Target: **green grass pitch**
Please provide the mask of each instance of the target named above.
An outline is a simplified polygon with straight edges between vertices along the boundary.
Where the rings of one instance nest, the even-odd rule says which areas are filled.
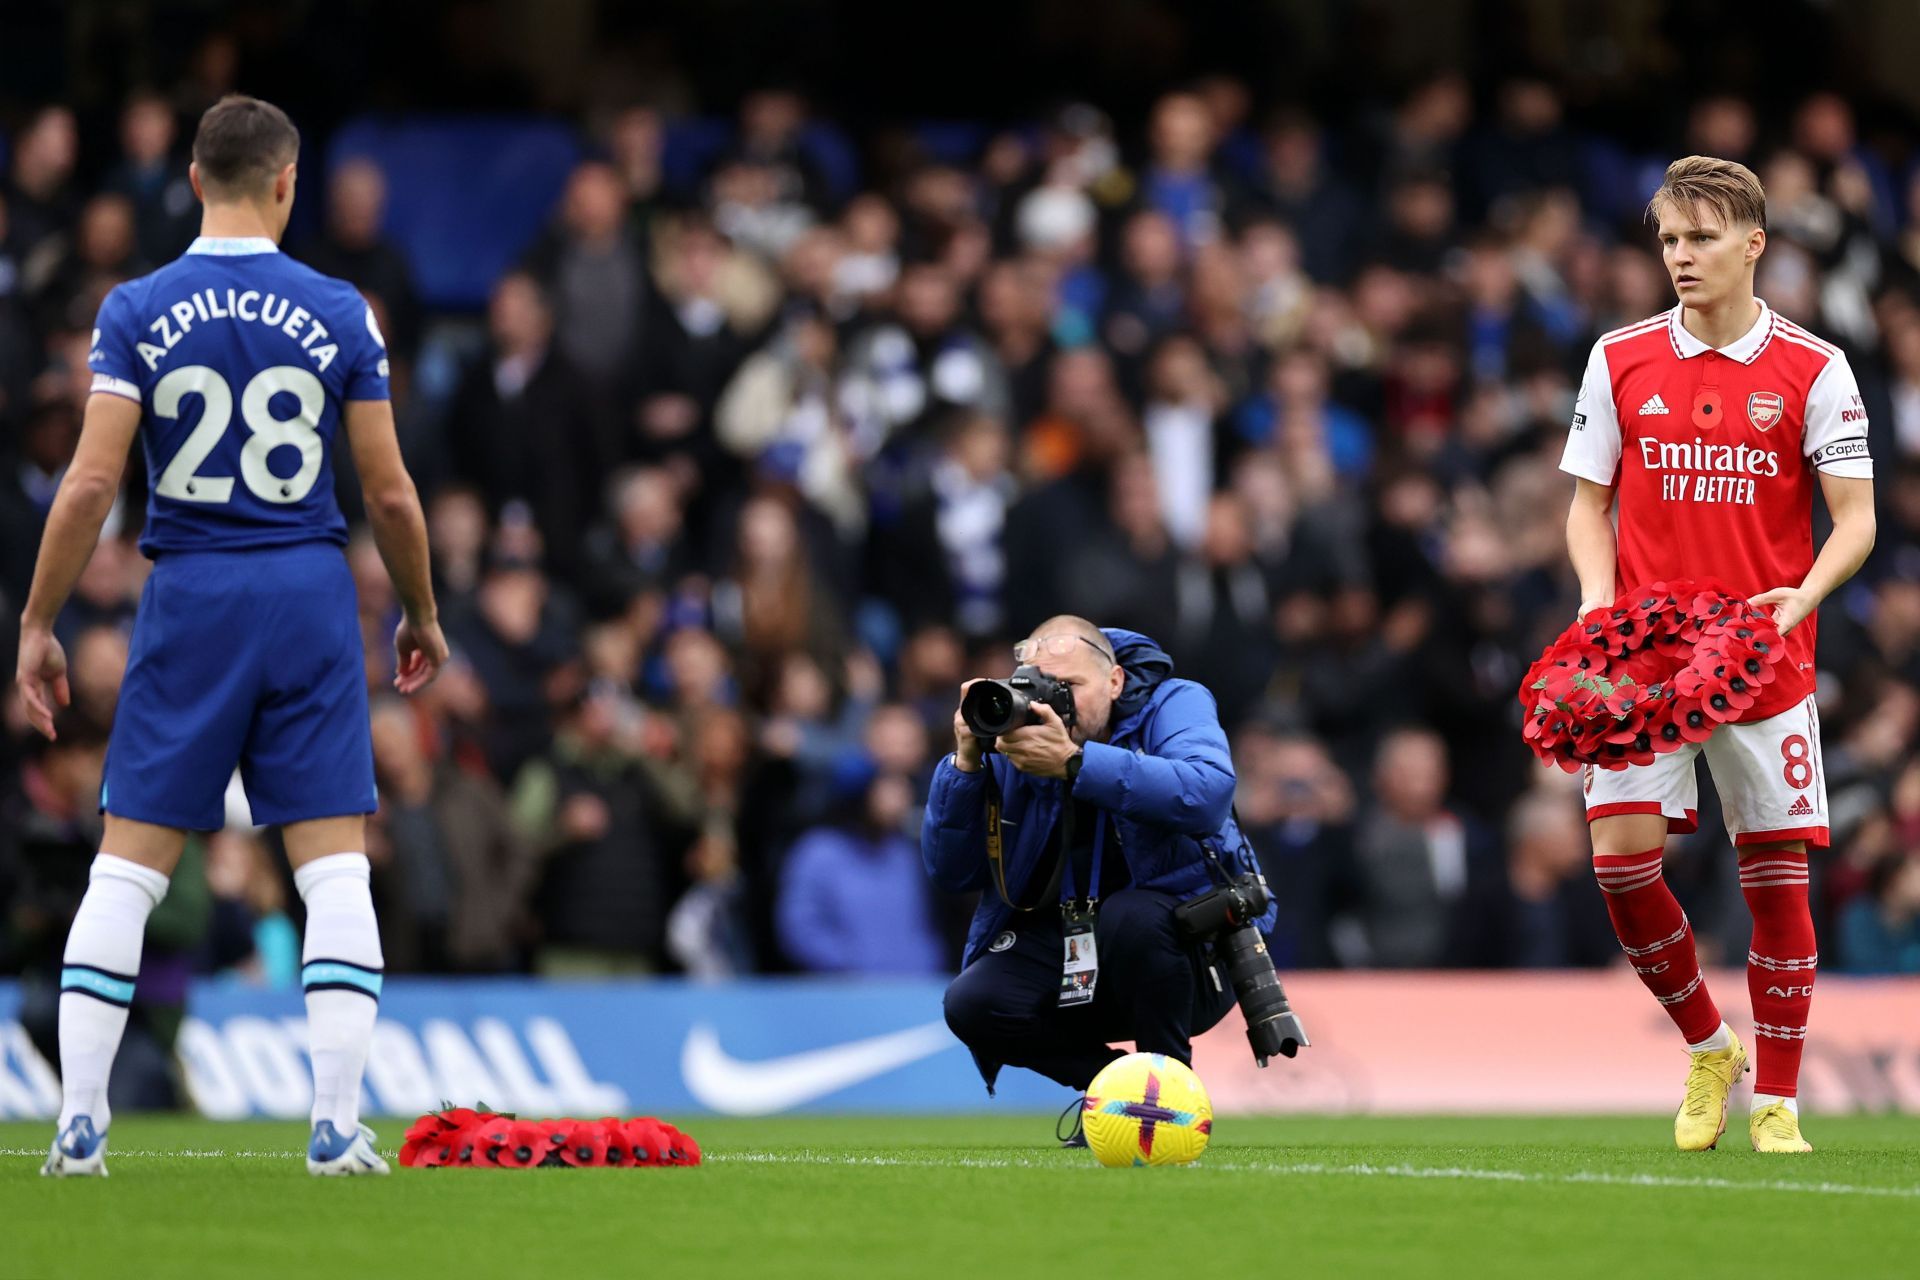
[[[50,1125],[0,1124],[0,1275],[13,1280],[91,1277],[497,1276],[956,1277],[1260,1276],[1683,1277],[1913,1276],[1920,1267],[1920,1118],[1809,1117],[1813,1156],[1763,1158],[1749,1151],[1739,1118],[1718,1152],[1675,1153],[1665,1118],[1223,1118],[1206,1157],[1193,1168],[1101,1170],[1086,1153],[1056,1150],[1049,1117],[686,1119],[709,1161],[697,1170],[396,1171],[391,1179],[310,1180],[303,1170],[303,1126],[127,1116],[114,1123],[109,1180],[54,1182],[37,1176]],[[380,1125],[383,1148],[397,1147],[401,1124]]]

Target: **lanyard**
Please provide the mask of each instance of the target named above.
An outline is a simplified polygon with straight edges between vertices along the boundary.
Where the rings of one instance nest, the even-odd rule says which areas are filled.
[[[1061,816],[1062,862],[1065,869],[1062,902],[1070,907],[1075,898],[1080,879],[1086,872],[1078,850],[1073,846],[1075,817],[1073,801],[1070,792],[1065,795],[1065,808]],[[1090,913],[1098,900],[1106,825],[1096,810],[1091,851],[1091,874],[1087,876],[1085,906]]]

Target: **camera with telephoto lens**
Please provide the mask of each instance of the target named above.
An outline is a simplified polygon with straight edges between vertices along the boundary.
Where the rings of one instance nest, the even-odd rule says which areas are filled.
[[[978,738],[990,741],[1023,725],[1039,723],[1040,718],[1033,708],[1038,704],[1050,706],[1068,727],[1075,723],[1075,706],[1071,687],[1030,665],[1021,665],[1005,680],[977,680],[966,690],[961,705],[961,715],[969,730]]]
[[[1272,900],[1265,878],[1256,870],[1233,878],[1229,883],[1178,905],[1173,912],[1177,930],[1190,942],[1211,943],[1226,967],[1228,980],[1246,1022],[1248,1038],[1258,1066],[1265,1067],[1272,1056],[1292,1057],[1311,1044],[1297,1016],[1293,1013],[1256,923]]]

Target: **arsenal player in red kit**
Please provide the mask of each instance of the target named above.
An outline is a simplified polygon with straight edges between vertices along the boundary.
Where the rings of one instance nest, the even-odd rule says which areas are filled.
[[[1603,336],[1592,349],[1561,467],[1578,479],[1566,531],[1586,613],[1629,589],[1664,580],[1711,578],[1771,608],[1788,647],[1778,678],[1741,717],[1701,743],[1619,771],[1588,769],[1584,780],[1596,871],[1617,936],[1639,976],[1677,1025],[1692,1058],[1674,1135],[1681,1150],[1710,1149],[1724,1131],[1731,1087],[1749,1068],[1747,1049],[1723,1020],[1703,981],[1689,924],[1661,872],[1667,835],[1695,830],[1695,757],[1703,748],[1738,855],[1740,884],[1754,921],[1747,966],[1757,1065],[1749,1133],[1756,1151],[1805,1152],[1795,1095],[1818,958],[1808,897],[1808,848],[1828,845],[1827,801],[1814,693],[1816,609],[1867,558],[1876,533],[1866,417],[1853,375],[1842,352],[1776,313],[1754,296],[1754,269],[1767,243],[1764,190],[1753,173],[1738,163],[1696,155],[1673,162],[1648,207],[1679,302],[1672,310]],[[1815,558],[1810,514],[1816,481],[1835,527]]]

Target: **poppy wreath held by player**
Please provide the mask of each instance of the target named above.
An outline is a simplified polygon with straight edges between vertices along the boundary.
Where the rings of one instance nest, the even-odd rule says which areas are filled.
[[[691,1166],[701,1164],[701,1149],[691,1137],[670,1124],[650,1117],[629,1118],[521,1120],[514,1115],[473,1108],[446,1107],[422,1116],[408,1129],[398,1158],[401,1166],[413,1168],[461,1167],[495,1169],[522,1169],[540,1167],[591,1167],[636,1168]]]
[[[1753,706],[1760,690],[1775,679],[1786,645],[1768,613],[1713,581],[1658,582],[1623,594],[1610,606],[1589,611],[1552,642],[1524,676],[1518,694],[1524,712],[1523,739],[1541,760],[1573,772],[1588,764],[1613,770],[1652,762],[1656,756],[1708,738],[1716,728]]]

